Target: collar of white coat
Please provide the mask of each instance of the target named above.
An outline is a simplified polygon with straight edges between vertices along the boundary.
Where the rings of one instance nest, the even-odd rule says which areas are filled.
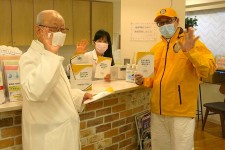
[[[93,60],[97,63],[98,59],[97,53],[95,49],[92,51]]]
[[[40,52],[45,52],[43,51],[47,49],[44,48],[44,46],[41,42],[37,40],[33,40],[31,46],[32,48],[36,49]]]
[[[31,44],[31,48],[33,49],[42,55],[48,54],[52,55],[57,55],[45,49],[43,44],[39,41],[37,40],[33,40]],[[61,56],[57,56],[59,55],[56,56],[61,57],[59,58],[63,61],[65,58]]]

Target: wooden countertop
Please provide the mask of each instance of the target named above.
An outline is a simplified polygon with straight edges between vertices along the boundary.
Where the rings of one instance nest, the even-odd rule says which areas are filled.
[[[96,94],[103,91],[108,88],[111,87],[113,88],[115,93],[120,93],[136,89],[143,88],[144,88],[143,86],[139,86],[134,83],[128,82],[127,82],[124,80],[119,80],[108,82],[106,82],[102,80],[97,80],[92,82],[92,90],[90,91],[86,91],[92,93],[92,94]],[[17,110],[21,110],[22,108],[22,101],[19,101],[15,102],[9,102],[5,104],[0,105],[0,112],[12,111]]]
[[[135,89],[143,88],[143,86],[139,86],[134,83],[128,82],[127,82],[124,80],[119,80],[108,82],[106,82],[102,80],[97,80],[92,82],[92,89],[91,91],[87,91],[93,94],[96,94],[103,91],[108,88],[111,87],[113,88],[115,93],[119,93],[129,91]]]
[[[17,110],[21,110],[22,108],[22,101],[18,101],[16,102],[8,102],[4,104],[1,104],[0,107],[0,112],[12,111]]]

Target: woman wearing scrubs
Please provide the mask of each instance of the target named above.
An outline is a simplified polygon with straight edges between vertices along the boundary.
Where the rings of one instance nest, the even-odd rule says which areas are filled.
[[[95,80],[97,80],[93,77],[95,76],[96,65],[98,61],[98,56],[100,56],[112,58],[111,66],[115,65],[112,52],[112,47],[111,38],[108,32],[104,30],[100,29],[102,30],[99,30],[95,33],[94,40],[93,39],[95,49],[91,51],[87,52],[86,53],[88,42],[87,40],[83,40],[78,43],[76,48],[76,52],[74,53],[84,53],[85,59],[86,59],[88,64],[92,64],[93,66],[92,79]],[[110,81],[110,74],[107,74],[104,78],[105,81]],[[67,70],[69,70],[66,72],[69,72],[70,66],[69,66]]]
[[[93,65],[93,79],[95,80],[94,78],[96,65],[98,60],[98,56],[108,57],[112,58],[111,66],[115,65],[114,64],[114,61],[112,53],[112,47],[111,38],[108,32],[104,30],[98,30],[95,34],[93,42],[94,42],[95,49],[89,52],[86,52],[85,55],[86,59],[87,57],[88,63],[89,63]],[[109,74],[104,77],[105,81],[110,81],[110,74]]]

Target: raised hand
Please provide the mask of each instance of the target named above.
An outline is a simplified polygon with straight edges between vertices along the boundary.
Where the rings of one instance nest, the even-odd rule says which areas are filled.
[[[43,44],[45,48],[46,49],[52,52],[53,53],[57,54],[59,49],[61,46],[53,46],[52,43],[53,33],[51,33],[49,37],[48,33],[50,33],[48,28],[44,27],[43,29],[42,27],[42,32],[39,32],[38,38],[41,42],[42,41]]]
[[[184,37],[184,41],[183,45],[180,41],[179,44],[180,45],[183,52],[187,52],[193,48],[194,48],[196,42],[199,38],[199,36],[195,37],[194,35],[194,31],[195,29],[191,27],[190,26],[186,32],[185,30]]]
[[[77,43],[75,53],[80,54],[85,53],[87,51],[87,47],[89,43],[90,42],[86,39],[85,39],[81,40],[81,41]]]

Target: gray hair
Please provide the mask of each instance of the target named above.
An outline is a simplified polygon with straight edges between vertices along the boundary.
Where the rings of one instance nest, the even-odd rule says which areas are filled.
[[[55,14],[64,20],[60,13],[54,10],[44,10],[40,12],[39,12],[37,16],[36,24],[38,25],[42,25],[43,21],[44,14],[45,15],[48,13],[54,13]]]
[[[36,23],[37,25],[41,25],[43,21],[43,17],[44,11],[42,11],[38,13]]]

